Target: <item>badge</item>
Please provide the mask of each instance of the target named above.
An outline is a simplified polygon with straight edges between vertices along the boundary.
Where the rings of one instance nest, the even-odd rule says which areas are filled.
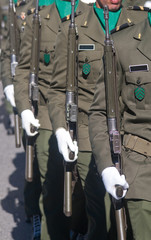
[[[89,74],[91,70],[91,68],[90,64],[86,63],[84,65],[83,63],[82,72],[84,77],[87,77]]]
[[[46,52],[44,54],[44,62],[46,66],[48,66],[50,62],[50,54]]]
[[[130,65],[129,68],[129,72],[143,71],[149,71],[149,67],[148,64],[141,64],[137,65]]]
[[[138,88],[135,88],[134,92],[135,96],[136,99],[140,101],[142,101],[143,100],[145,96],[145,92],[144,88],[140,87],[136,87]]]
[[[95,44],[79,44],[78,47],[78,48],[79,51],[86,50],[84,51],[89,50],[87,51],[95,50]]]

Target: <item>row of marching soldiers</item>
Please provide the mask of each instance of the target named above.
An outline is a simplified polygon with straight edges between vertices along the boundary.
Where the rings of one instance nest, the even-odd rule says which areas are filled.
[[[130,0],[98,0],[90,4],[77,0],[26,0],[18,1],[9,0],[5,5],[1,4],[1,44],[5,38],[6,46],[2,46],[1,61],[1,70],[4,95],[10,104],[13,111],[15,125],[14,127],[16,147],[20,147],[22,141],[26,154],[26,162],[24,196],[25,210],[28,221],[33,221],[33,234],[32,239],[50,240],[79,240],[85,239],[89,240],[112,239],[124,240],[141,239],[140,231],[145,240],[149,240],[150,233],[144,228],[145,222],[136,229],[141,218],[137,219],[136,205],[132,208],[127,207],[126,200],[129,184],[114,166],[110,167],[106,164],[101,167],[101,162],[95,159],[97,155],[95,151],[101,150],[103,155],[105,150],[100,143],[100,147],[95,149],[93,142],[97,141],[97,133],[93,138],[90,145],[88,126],[89,109],[93,101],[95,86],[103,68],[103,62],[104,46],[112,45],[111,37],[124,31],[145,20],[148,16],[150,2]],[[2,13],[4,9],[8,9],[8,29],[6,37],[3,33],[5,29],[5,20]],[[115,185],[120,185],[119,193],[115,194]],[[135,201],[139,200],[134,195]],[[94,125],[91,123],[92,131]],[[102,98],[105,99],[104,92]],[[117,155],[113,150],[113,155]]]

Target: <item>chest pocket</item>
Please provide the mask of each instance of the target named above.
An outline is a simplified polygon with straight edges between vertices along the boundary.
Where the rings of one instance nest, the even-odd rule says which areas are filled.
[[[143,72],[139,71],[137,72],[127,72],[126,75],[125,87],[123,89],[123,93],[128,104],[129,104],[132,106],[134,105],[136,108],[141,109],[151,109],[151,72]]]
[[[85,51],[79,51],[79,57],[78,55],[79,63],[79,67],[78,71],[79,77],[80,78],[84,79],[88,84],[92,84],[96,83],[97,80],[99,76],[99,72],[101,65],[101,61],[103,53],[100,51],[90,50],[92,51],[89,50]]]
[[[49,46],[47,41],[47,44],[43,44],[40,48],[40,62],[44,64],[46,67],[50,65],[49,64],[53,62],[54,56],[54,44],[51,44],[50,42]]]

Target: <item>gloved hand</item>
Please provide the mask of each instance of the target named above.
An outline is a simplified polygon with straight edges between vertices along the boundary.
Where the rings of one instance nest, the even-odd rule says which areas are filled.
[[[22,125],[23,129],[25,129],[27,135],[30,136],[35,136],[38,132],[39,131],[35,131],[33,134],[31,131],[31,125],[32,125],[37,128],[41,127],[40,126],[39,121],[37,118],[36,120],[32,111],[28,109],[27,109],[23,111],[22,111],[21,115],[22,121]]]
[[[109,167],[105,168],[102,172],[102,178],[106,191],[111,194],[114,198],[118,200],[124,197],[126,194],[127,190],[129,187],[129,185],[125,179],[125,176],[124,175],[120,175],[118,171],[115,167]],[[124,191],[123,189],[123,196],[120,198],[121,197],[117,197],[116,193],[116,189],[115,185],[119,185],[123,187]]]
[[[76,160],[78,156],[78,149],[77,142],[75,141],[73,142],[69,133],[66,129],[62,128],[58,128],[56,131],[56,136],[58,144],[59,151],[63,156],[64,160],[68,162],[72,162]],[[74,152],[75,155],[73,160],[69,159],[69,149],[73,152]]]
[[[9,85],[4,88],[4,92],[7,99],[10,103],[12,107],[16,107],[14,95],[14,88],[13,84],[11,84]]]

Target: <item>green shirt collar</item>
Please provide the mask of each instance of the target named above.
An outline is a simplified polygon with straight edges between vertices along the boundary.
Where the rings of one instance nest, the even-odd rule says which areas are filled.
[[[148,14],[148,18],[150,26],[151,26],[151,12],[149,10]]]
[[[15,5],[17,2],[17,0],[14,0]]]
[[[66,16],[71,14],[71,1],[57,0],[55,0],[57,9],[58,9],[59,14],[61,19],[65,17],[66,17]],[[78,6],[79,0],[76,0],[75,5],[75,12]]]
[[[109,11],[109,31],[113,30],[116,26],[120,15],[121,11],[122,8],[119,9],[119,10],[115,12]],[[102,8],[98,8],[96,7],[96,3],[94,3],[93,8],[94,6],[94,10],[99,20],[101,25],[104,32],[105,34],[105,25],[104,14],[104,10]]]
[[[54,0],[39,0],[39,6],[47,6],[52,4],[56,1]]]

